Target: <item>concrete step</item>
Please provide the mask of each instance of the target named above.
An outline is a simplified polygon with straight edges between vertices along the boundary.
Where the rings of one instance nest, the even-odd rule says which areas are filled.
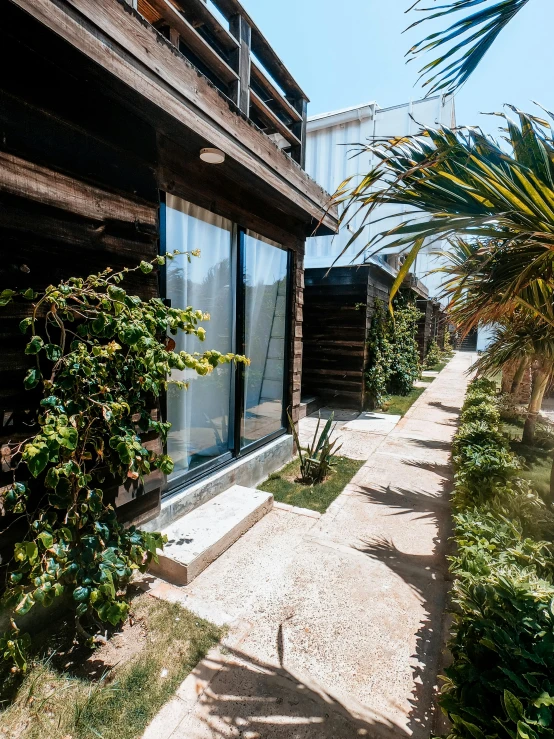
[[[159,563],[152,563],[150,572],[158,577],[177,585],[187,585],[259,520],[273,508],[273,495],[266,492],[235,485],[192,511],[161,531],[168,537],[168,541],[159,557]]]

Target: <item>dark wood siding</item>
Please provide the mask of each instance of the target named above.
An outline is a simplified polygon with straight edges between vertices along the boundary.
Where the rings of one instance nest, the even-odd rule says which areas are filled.
[[[222,168],[199,167],[198,151],[209,143],[168,117],[63,40],[8,2],[3,4],[3,18],[0,27],[0,63],[6,72],[0,82],[0,288],[41,288],[71,276],[84,276],[109,266],[117,270],[154,257],[158,251],[160,190],[169,190],[281,243],[295,252],[293,282],[294,296],[289,399],[293,406],[293,417],[298,417],[302,326],[303,252],[305,223],[290,212],[284,212],[284,197],[273,199],[230,158]],[[39,396],[22,390],[27,363],[23,350],[26,341],[17,328],[26,308],[20,306],[1,308],[0,399],[0,446],[24,432],[29,433],[28,420],[34,416]],[[110,492],[123,520],[141,522],[151,518],[159,508],[162,477],[154,474],[143,484],[130,483]],[[127,279],[126,289],[145,298],[160,295],[157,277],[139,275]],[[8,517],[0,517],[1,548],[6,553],[21,533]],[[10,481],[6,473],[0,471],[0,486]],[[153,437],[144,443],[160,445]]]
[[[377,268],[364,265],[358,266],[337,267],[330,269],[307,269],[305,273],[304,348],[302,391],[304,396],[318,396],[327,404],[337,407],[363,409],[365,402],[365,383],[364,374],[367,362],[367,333],[371,319],[375,297],[388,302],[391,280]]]

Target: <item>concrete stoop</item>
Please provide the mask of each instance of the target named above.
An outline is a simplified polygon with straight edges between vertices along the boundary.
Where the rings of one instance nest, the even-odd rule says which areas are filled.
[[[262,491],[235,485],[192,511],[162,530],[169,539],[163,551],[159,553],[159,563],[153,562],[149,571],[154,575],[176,585],[187,585],[256,523],[266,515],[273,508],[273,494]]]

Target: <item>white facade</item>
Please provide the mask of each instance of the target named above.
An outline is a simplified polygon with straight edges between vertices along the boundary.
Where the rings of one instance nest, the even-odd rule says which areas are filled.
[[[433,127],[443,125],[447,127],[455,127],[455,113],[453,97],[440,95],[388,108],[380,108],[376,102],[311,117],[308,121],[307,134],[307,155],[306,168],[311,177],[331,193],[348,177],[360,177],[378,163],[368,154],[354,155],[355,146],[371,140],[394,137],[417,133],[421,126]],[[402,213],[407,213],[410,209],[399,206],[381,206],[356,241],[336,263],[342,265],[367,261],[374,259],[368,251],[356,258],[357,254],[373,236],[383,230],[391,228],[403,220]],[[348,229],[343,227],[338,235],[310,238],[307,243],[305,264],[306,268],[331,266],[360,224],[362,217],[357,217]],[[430,293],[430,298],[439,295],[442,277],[438,274],[425,276],[429,270],[437,267],[437,258],[422,251],[412,271],[424,282]],[[376,220],[390,215],[396,216],[376,224]],[[432,250],[442,249],[443,244],[435,243]],[[380,252],[381,261],[385,252]]]

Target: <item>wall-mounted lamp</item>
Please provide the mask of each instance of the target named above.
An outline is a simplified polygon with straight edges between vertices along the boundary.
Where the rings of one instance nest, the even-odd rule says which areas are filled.
[[[221,150],[214,148],[203,148],[200,152],[200,159],[206,163],[215,164],[222,164],[225,160],[225,154]]]

